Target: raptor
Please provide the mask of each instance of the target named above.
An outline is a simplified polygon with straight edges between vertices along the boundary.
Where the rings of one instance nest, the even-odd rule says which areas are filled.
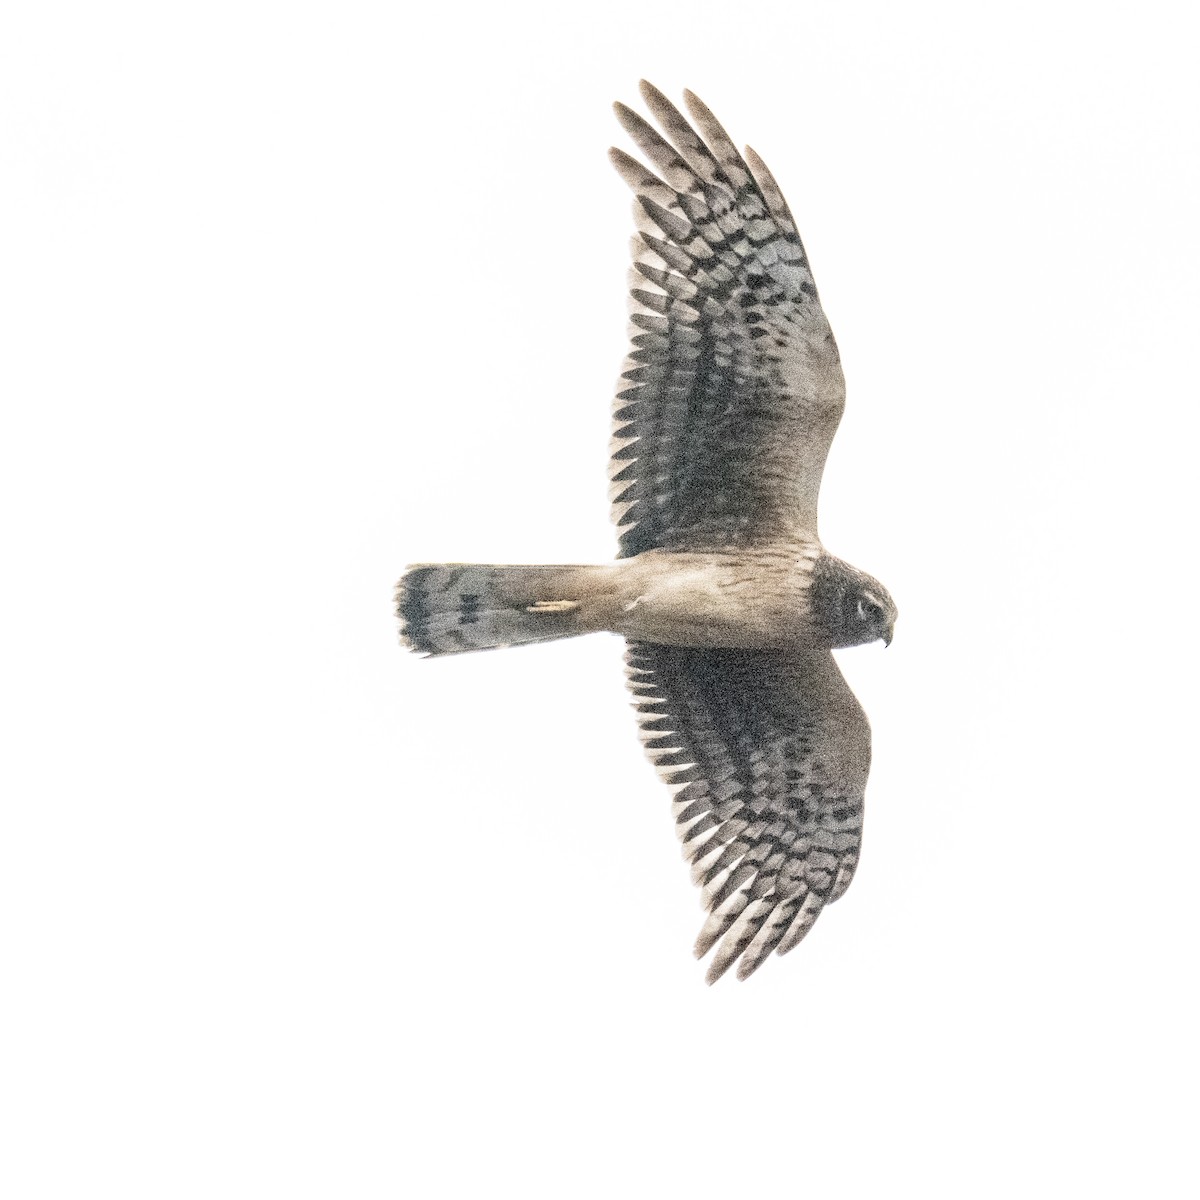
[[[646,751],[672,792],[675,823],[708,915],[694,947],[699,958],[715,950],[706,978],[712,983],[734,964],[744,980],[771,954],[792,950],[851,882],[858,862],[870,751],[869,723],[833,659],[834,649],[892,639],[898,609],[881,583],[825,551],[817,532],[817,501],[825,460],[843,410],[845,390],[840,361],[792,215],[771,172],[750,148],[742,155],[702,101],[685,92],[690,120],[658,90],[643,82],[641,96],[659,129],[619,102],[614,112],[645,161],[613,148],[611,160],[636,197],[630,348],[614,401],[610,497],[620,545],[615,563],[586,565],[423,564],[409,567],[396,589],[403,640],[417,653],[444,655],[608,631],[625,637],[628,679]]]

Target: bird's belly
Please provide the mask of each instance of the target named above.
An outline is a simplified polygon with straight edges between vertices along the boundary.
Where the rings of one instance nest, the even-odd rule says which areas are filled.
[[[804,637],[808,627],[805,589],[798,589],[751,566],[724,562],[670,563],[659,560],[640,572],[632,572],[613,621],[614,631],[632,639],[665,644],[704,647],[764,647],[788,644]]]

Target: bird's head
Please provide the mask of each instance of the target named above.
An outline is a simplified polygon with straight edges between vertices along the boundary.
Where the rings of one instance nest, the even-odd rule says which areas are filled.
[[[890,646],[898,613],[896,604],[885,587],[875,579],[839,559],[826,555],[816,564],[812,584],[813,608],[819,624],[828,635],[833,649],[870,643],[878,639]]]

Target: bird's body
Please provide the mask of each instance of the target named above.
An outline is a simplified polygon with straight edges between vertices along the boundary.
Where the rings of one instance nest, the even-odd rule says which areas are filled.
[[[409,620],[407,634],[415,647],[431,654],[481,648],[454,638],[464,634],[463,616],[491,611],[525,612],[521,621],[531,640],[607,631],[632,639],[684,646],[763,648],[821,644],[821,630],[813,625],[810,597],[814,567],[823,552],[817,543],[721,553],[655,550],[609,564],[481,568],[468,564],[432,564],[410,568],[443,586],[438,604],[454,618],[445,625],[446,637],[432,639],[419,620]],[[423,577],[409,575],[410,588]],[[486,580],[478,573],[483,570],[494,572]]]
[[[612,160],[637,197],[641,233],[634,243],[633,344],[615,400],[611,495],[621,554],[610,564],[543,566],[432,564],[411,567],[400,583],[398,602],[405,638],[416,651],[440,655],[607,631],[627,638],[629,679],[647,752],[675,793],[675,820],[710,914],[696,946],[700,955],[716,946],[710,982],[737,960],[743,979],[773,950],[782,953],[799,942],[825,906],[845,892],[857,863],[870,745],[867,721],[832,658],[832,649],[891,637],[897,610],[883,585],[826,552],[817,535],[817,499],[824,463],[845,402],[840,361],[791,215],[771,174],[751,150],[742,158],[704,104],[687,94],[699,134],[658,90],[643,84],[643,96],[668,137],[619,104],[617,116],[659,174],[616,149]]]

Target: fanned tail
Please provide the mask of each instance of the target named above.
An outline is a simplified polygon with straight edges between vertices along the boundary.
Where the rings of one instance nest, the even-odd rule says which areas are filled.
[[[396,587],[396,603],[403,641],[415,652],[432,655],[467,652],[565,638],[591,631],[581,623],[581,600],[587,573],[600,567],[475,564],[420,564],[409,567]]]

